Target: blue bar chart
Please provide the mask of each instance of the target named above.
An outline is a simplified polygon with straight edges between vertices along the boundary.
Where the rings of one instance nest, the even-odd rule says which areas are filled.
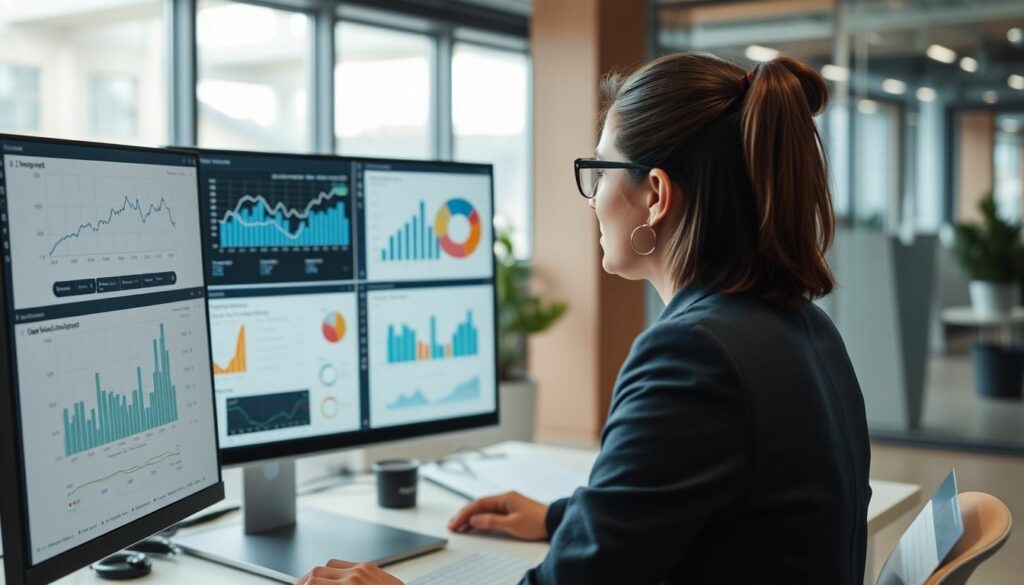
[[[418,214],[405,223],[401,228],[389,237],[387,246],[381,250],[381,261],[419,260],[434,260],[440,258],[440,241],[435,233],[432,223],[426,214],[426,202],[420,200]]]
[[[436,360],[457,357],[477,355],[479,331],[474,324],[472,310],[467,310],[465,320],[458,324],[455,331],[446,343],[438,343],[437,316],[431,315],[429,321],[429,340],[421,339],[416,330],[406,325],[388,325],[387,357],[389,364],[425,360]]]
[[[282,203],[272,205],[262,196],[246,196],[241,198],[232,210],[228,211],[219,222],[218,236],[220,247],[224,249],[237,248],[351,246],[351,224],[345,202],[335,199],[347,194],[347,188],[339,186],[326,192],[322,192],[301,208],[289,207]]]
[[[99,372],[94,374],[96,398],[96,404],[87,408],[85,401],[77,401],[69,408],[63,408],[64,447],[65,455],[69,456],[96,448],[164,425],[178,420],[176,389],[170,376],[171,366],[164,333],[164,328],[161,323],[159,338],[152,341],[153,369],[151,376],[152,389],[147,393],[144,386],[142,367],[136,367],[137,387],[128,395],[104,388]]]

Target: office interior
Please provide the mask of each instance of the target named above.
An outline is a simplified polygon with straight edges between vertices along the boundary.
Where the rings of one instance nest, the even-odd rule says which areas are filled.
[[[969,276],[956,260],[955,224],[982,221],[979,204],[991,193],[1000,217],[1012,223],[1024,222],[1024,5],[1018,0],[462,0],[0,0],[0,133],[138,145],[493,164],[494,229],[512,244],[506,259],[529,274],[528,289],[545,301],[564,301],[566,312],[544,331],[515,339],[526,360],[499,383],[500,425],[337,450],[297,459],[297,483],[310,486],[343,470],[364,473],[375,460],[415,456],[424,461],[509,440],[596,450],[619,366],[634,340],[663,308],[653,288],[603,273],[596,221],[576,193],[570,162],[593,151],[597,139],[601,76],[676,51],[707,51],[751,64],[782,54],[810,63],[829,81],[833,102],[818,121],[829,159],[838,229],[830,261],[840,287],[819,303],[842,333],[862,387],[872,439],[872,478],[921,486],[925,499],[952,467],[963,491],[983,491],[999,497],[1017,518],[1024,518],[1024,378],[1005,396],[979,391],[978,341],[1020,351],[1020,315],[984,323],[957,317],[972,306]],[[1002,551],[977,569],[972,583],[1017,583],[1024,574],[1024,537],[1014,534]],[[918,505],[904,510],[874,537],[869,554],[870,583],[919,509]],[[242,499],[242,468],[224,469],[226,498]],[[1014,306],[1024,306],[1024,290],[1017,290]],[[90,582],[76,573],[68,582]]]

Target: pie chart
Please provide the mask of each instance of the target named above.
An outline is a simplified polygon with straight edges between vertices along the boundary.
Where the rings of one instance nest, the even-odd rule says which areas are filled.
[[[322,325],[322,332],[325,339],[331,343],[338,343],[343,339],[346,331],[346,321],[340,312],[332,311],[324,319]]]

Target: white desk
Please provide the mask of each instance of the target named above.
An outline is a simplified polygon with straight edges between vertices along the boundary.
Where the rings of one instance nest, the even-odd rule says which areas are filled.
[[[417,508],[409,510],[388,510],[377,507],[374,477],[362,476],[355,483],[300,498],[300,506],[313,507],[410,530],[447,538],[450,542],[445,550],[389,566],[388,570],[403,580],[412,579],[480,550],[491,550],[538,563],[545,557],[548,547],[546,543],[526,543],[500,537],[451,534],[444,528],[451,516],[466,503],[465,499],[425,481],[420,483]],[[153,574],[133,582],[151,584],[181,584],[194,585],[202,583],[267,584],[272,581],[189,556],[180,556],[172,560],[154,559]],[[873,495],[868,513],[868,532],[872,535],[917,505],[920,494],[920,486],[882,481],[872,481]],[[596,456],[594,451],[509,442],[497,445],[489,449],[506,451],[513,455],[526,455],[581,469],[590,469]],[[58,582],[64,584],[87,584],[110,583],[98,579],[91,570],[85,569],[77,572]],[[238,514],[234,512],[217,523],[238,522]],[[344,551],[338,551],[338,556],[344,559]]]

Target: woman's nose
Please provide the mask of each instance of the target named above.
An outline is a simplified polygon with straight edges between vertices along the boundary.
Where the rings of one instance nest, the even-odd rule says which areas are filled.
[[[589,198],[588,200],[587,198],[587,203],[590,208],[596,210],[596,207],[595,198]]]

